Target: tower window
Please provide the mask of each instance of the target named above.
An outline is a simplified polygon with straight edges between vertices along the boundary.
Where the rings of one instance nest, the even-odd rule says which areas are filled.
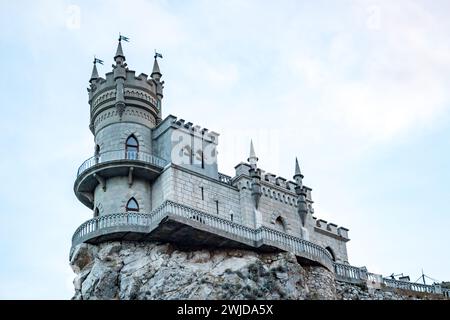
[[[137,153],[139,150],[139,144],[135,136],[134,135],[130,135],[127,139],[125,148],[126,150],[126,158],[129,159],[136,159]]]
[[[275,226],[276,230],[283,232],[286,232],[286,224],[284,219],[280,216],[279,215],[275,221]]]
[[[135,198],[130,198],[126,206],[126,211],[129,212],[129,211],[138,212],[139,210],[139,206]]]
[[[97,206],[94,211],[94,218],[99,216],[99,210]]]
[[[202,151],[200,151],[201,161],[201,168],[203,169],[205,168],[204,157],[204,152]]]
[[[201,199],[204,200],[204,187],[200,187],[201,191]]]
[[[216,213],[219,214],[219,201],[217,200],[215,200],[216,206]]]

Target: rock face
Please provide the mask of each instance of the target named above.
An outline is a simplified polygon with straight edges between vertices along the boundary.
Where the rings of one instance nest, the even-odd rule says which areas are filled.
[[[376,290],[335,280],[334,274],[322,267],[301,265],[293,254],[285,252],[279,253],[258,253],[251,251],[232,249],[198,250],[182,250],[170,244],[126,242],[107,242],[99,245],[81,244],[75,248],[70,264],[76,275],[74,282],[75,292],[73,299],[223,299],[293,299],[297,300],[308,299],[377,300],[442,299],[442,296],[386,289]]]
[[[301,266],[292,253],[257,253],[250,251],[233,249],[203,250],[184,251],[169,244],[123,242],[108,242],[98,245],[81,244],[75,249],[70,264],[77,276],[74,281],[75,291],[74,299],[335,299],[334,275],[322,267]]]

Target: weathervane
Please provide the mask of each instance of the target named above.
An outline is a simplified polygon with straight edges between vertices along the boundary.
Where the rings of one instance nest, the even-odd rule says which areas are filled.
[[[163,58],[162,54],[158,53],[155,48],[155,53],[154,57],[155,59],[159,58]]]
[[[98,63],[103,65],[104,61],[100,59],[96,58],[95,54],[94,56],[94,61],[93,62],[94,64]]]
[[[127,42],[129,42],[129,38],[125,36],[124,36],[119,33],[119,37],[118,41],[121,42],[119,41],[123,40]]]

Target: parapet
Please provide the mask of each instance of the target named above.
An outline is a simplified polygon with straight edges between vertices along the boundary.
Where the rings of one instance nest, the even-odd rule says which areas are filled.
[[[262,185],[265,185],[269,187],[273,187],[279,189],[283,189],[283,191],[290,195],[295,197],[295,187],[298,185],[293,181],[287,180],[286,178],[261,170],[261,181]],[[233,177],[233,181],[236,177],[245,176],[251,176],[249,171],[251,167],[249,163],[242,162],[235,166],[235,177]],[[312,189],[306,186],[303,187],[306,193],[306,199],[308,203],[313,203],[311,193]]]
[[[202,128],[201,126],[195,125],[191,122],[187,122],[183,119],[178,119],[175,115],[170,115],[165,118],[153,132],[153,137],[156,138],[170,128],[178,129],[188,134],[196,136],[201,137],[206,141],[218,145],[218,138],[219,134],[213,131],[210,131],[206,128]]]
[[[329,235],[331,235],[340,239],[346,242],[349,241],[348,234],[349,229],[342,227],[337,227],[339,226],[333,223],[330,223],[322,219],[316,219],[314,216],[313,218],[315,222],[315,231],[316,231]]]
[[[142,73],[138,76],[136,76],[135,71],[126,69],[126,78],[124,82],[124,98],[139,101],[156,109],[159,107],[157,101],[157,86],[152,78],[148,78],[148,74]],[[88,89],[89,93],[89,102],[91,106],[91,112],[93,112],[100,106],[107,102],[114,101],[116,86],[113,72],[109,72],[105,74],[105,78],[99,78],[92,80],[91,87]]]

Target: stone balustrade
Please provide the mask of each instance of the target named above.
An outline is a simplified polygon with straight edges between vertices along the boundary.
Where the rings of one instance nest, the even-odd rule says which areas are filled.
[[[265,245],[276,247],[282,250],[292,252],[297,255],[320,263],[329,268],[333,268],[332,258],[328,251],[321,247],[308,241],[292,236],[282,232],[265,227],[254,229],[245,226],[174,202],[167,200],[149,214],[139,213],[122,213],[105,215],[91,219],[82,224],[75,232],[72,238],[72,249],[77,245],[90,239],[101,229],[114,228],[125,226],[129,232],[144,227],[147,233],[153,231],[163,219],[171,215],[183,218],[194,222],[203,224],[214,230],[221,231],[239,237],[247,242],[254,243],[254,247]]]
[[[383,285],[388,288],[408,290],[427,293],[441,294],[449,298],[450,298],[450,289],[441,288],[441,286],[437,284],[431,285],[393,279],[389,278],[385,278],[381,275],[368,272],[365,267],[361,268],[345,264],[334,263],[336,279],[343,282],[365,284],[363,283],[371,282],[375,284]]]
[[[97,156],[92,157],[83,162],[83,163],[79,168],[77,173],[77,177],[87,170],[99,164],[115,161],[126,160],[139,161],[143,162],[162,168],[167,164],[167,161],[151,154],[143,152],[137,152],[131,151],[127,152],[124,150],[117,150],[103,153]]]

